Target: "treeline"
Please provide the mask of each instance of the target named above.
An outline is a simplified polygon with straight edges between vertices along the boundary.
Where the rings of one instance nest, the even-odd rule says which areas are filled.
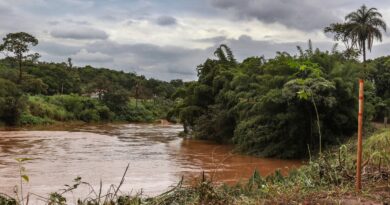
[[[69,63],[30,62],[26,61],[23,67],[23,76],[20,87],[24,93],[35,94],[51,95],[62,94],[78,94],[83,95],[95,93],[96,94],[103,94],[112,90],[122,89],[127,90],[132,97],[140,99],[149,99],[155,97],[168,98],[174,93],[176,88],[183,85],[182,80],[174,80],[167,82],[151,78],[147,79],[143,76],[137,75],[134,73],[130,73],[103,68],[95,68],[90,66],[80,67],[74,67],[71,63],[71,58]],[[19,80],[19,72],[15,61],[9,58],[0,60],[1,73],[0,77],[7,79],[17,84]]]
[[[257,155],[289,158],[307,156],[309,151],[319,150],[320,143],[326,145],[338,143],[355,132],[357,124],[358,86],[358,77],[366,78],[365,95],[365,120],[368,122],[374,119],[381,120],[390,114],[390,56],[368,61],[366,66],[354,58],[346,57],[344,52],[339,52],[335,49],[331,52],[323,52],[317,49],[313,50],[309,41],[309,48],[305,51],[298,47],[301,55],[293,56],[287,53],[278,53],[275,58],[267,60],[261,57],[250,57],[238,63],[229,47],[222,45],[214,52],[218,59],[208,59],[197,68],[199,79],[178,90],[176,94],[179,98],[175,112],[184,124],[186,132],[189,132],[197,138],[233,143],[242,151]]]
[[[39,42],[31,35],[22,32],[7,35],[0,46],[0,50],[9,54],[6,58],[0,60],[0,123],[11,125],[21,125],[51,123],[55,121],[62,121],[79,120],[87,122],[114,121],[152,121],[159,118],[165,118],[168,110],[173,104],[171,96],[176,90],[184,84],[182,80],[173,80],[169,82],[153,79],[146,79],[144,76],[102,68],[95,68],[90,66],[80,67],[73,66],[70,57],[66,63],[50,63],[38,61],[39,54],[26,54],[30,46],[35,46]],[[17,49],[24,46],[23,50]]]

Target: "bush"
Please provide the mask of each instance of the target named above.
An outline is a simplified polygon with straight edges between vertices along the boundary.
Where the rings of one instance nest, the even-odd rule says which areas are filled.
[[[55,105],[62,107],[67,111],[71,113],[76,114],[77,117],[77,113],[81,113],[83,110],[88,109],[93,109],[98,103],[99,102],[95,99],[90,99],[92,98],[76,95],[55,95],[48,98],[48,102]]]
[[[122,121],[135,122],[149,122],[154,120],[155,118],[154,114],[148,110],[140,103],[139,102],[137,106],[131,104],[130,102],[128,105],[120,115],[118,115],[118,119]]]
[[[97,111],[101,120],[106,121],[111,121],[113,119],[115,114],[112,112],[111,111],[107,106],[103,105],[104,106],[99,106],[97,107]]]
[[[65,108],[48,102],[48,98],[50,98],[51,97],[37,96],[30,96],[28,102],[28,106],[29,110],[32,115],[37,116],[44,118],[45,117],[58,121],[66,121],[75,119],[75,118],[74,114],[69,112],[65,110]]]
[[[21,125],[39,125],[50,124],[54,122],[52,120],[47,118],[43,118],[31,115],[32,114],[22,114],[19,123]]]
[[[80,120],[87,122],[97,122],[101,120],[109,121],[113,118],[113,114],[107,106],[101,104],[98,100],[76,95],[57,95],[53,96],[30,96],[28,103],[28,113],[34,116],[42,118],[46,118],[58,121]]]
[[[112,112],[110,108],[99,100],[77,95],[56,95],[52,96],[29,96],[28,100],[26,113],[30,116],[24,116],[24,124],[33,124],[35,123],[40,124],[39,119],[49,119],[59,121],[80,120],[86,122],[94,122],[115,120],[133,122],[150,122],[158,118],[164,118],[170,106],[171,101],[138,101],[136,106],[135,100],[127,101],[126,105],[116,109],[117,113]],[[113,101],[111,105],[114,106]],[[35,116],[37,118],[31,118]]]
[[[85,109],[87,110],[83,110],[79,115],[79,119],[85,122],[96,122],[100,121],[100,117],[98,112],[97,110],[89,109]]]

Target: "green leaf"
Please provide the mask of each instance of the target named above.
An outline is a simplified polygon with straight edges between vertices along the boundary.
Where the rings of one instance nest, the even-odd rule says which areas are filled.
[[[29,177],[26,175],[21,175],[21,177],[22,177],[24,181],[29,182]]]
[[[298,98],[302,100],[303,98],[303,100],[307,100],[310,95],[310,93],[309,93],[304,90],[301,90],[297,92]]]
[[[306,82],[306,80],[301,78],[299,78],[296,80],[297,84],[302,85],[304,85]]]

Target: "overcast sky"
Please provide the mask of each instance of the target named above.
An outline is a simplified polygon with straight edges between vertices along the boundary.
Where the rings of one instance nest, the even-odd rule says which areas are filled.
[[[219,44],[224,43],[231,47],[237,59],[241,60],[250,56],[258,56],[273,57],[278,50],[296,53],[296,45],[307,47],[308,38],[313,41],[313,46],[325,50],[331,49],[333,42],[331,37],[324,34],[321,29],[333,22],[342,21],[345,15],[365,3],[368,7],[377,7],[390,26],[390,0],[326,0],[167,0],[11,0],[0,0],[0,34],[3,38],[7,33],[22,31],[30,33],[38,38],[39,44],[35,49],[45,61],[64,62],[69,56],[77,66],[89,65],[133,72],[158,79],[167,80],[179,78],[186,80],[196,80],[195,68],[207,58],[212,57],[213,52]],[[390,54],[390,36],[388,31],[382,43],[375,43],[370,57]]]

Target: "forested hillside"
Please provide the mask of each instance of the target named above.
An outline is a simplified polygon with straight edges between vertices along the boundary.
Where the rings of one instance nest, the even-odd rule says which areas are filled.
[[[0,60],[0,123],[12,125],[48,124],[57,121],[80,121],[91,122],[114,121],[144,122],[166,117],[167,111],[172,104],[171,96],[177,88],[183,86],[183,82],[179,80],[173,80],[169,82],[153,79],[147,79],[134,73],[129,73],[102,68],[94,68],[90,66],[75,67],[69,58],[67,63],[52,63],[40,62],[35,59],[24,59],[22,67],[22,79],[19,81],[20,75],[18,63],[13,57]]]

